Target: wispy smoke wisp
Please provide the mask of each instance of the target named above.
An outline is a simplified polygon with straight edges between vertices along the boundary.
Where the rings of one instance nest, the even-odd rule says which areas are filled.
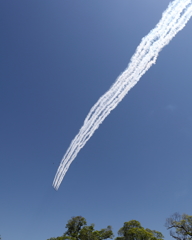
[[[154,29],[150,31],[148,35],[143,38],[140,44],[137,48],[135,53],[132,57],[130,62],[128,66],[122,74],[118,77],[116,81],[112,86],[96,103],[92,108],[85,119],[84,123],[79,132],[73,140],[70,145],[61,162],[54,179],[53,186],[57,191],[70,165],[77,155],[80,150],[86,143],[90,138],[98,127],[109,114],[119,103],[125,96],[128,92],[140,79],[145,72],[155,63],[159,53],[165,45],[167,45],[178,32],[184,28],[186,24],[192,16],[192,0],[175,0],[170,4],[163,14],[161,19]]]

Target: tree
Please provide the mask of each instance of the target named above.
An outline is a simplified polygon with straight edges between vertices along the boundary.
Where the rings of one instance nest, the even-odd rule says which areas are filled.
[[[148,229],[144,229],[139,222],[135,220],[132,220],[128,222],[125,222],[123,226],[118,232],[119,237],[116,238],[116,240],[163,240],[164,236],[160,232],[153,230]]]
[[[80,233],[81,228],[86,225],[87,225],[86,219],[80,216],[76,216],[78,217],[72,217],[68,222],[66,225],[67,231],[65,232],[63,236],[68,237],[66,236],[71,237],[75,239],[78,239],[78,237]]]
[[[67,231],[60,237],[47,239],[50,240],[102,240],[110,238],[114,237],[113,236],[113,234],[111,226],[109,226],[106,228],[102,229],[99,231],[94,229],[94,224],[92,224],[89,226],[87,226],[87,224],[86,219],[80,216],[76,216],[78,217],[72,217],[68,222],[66,225]]]
[[[178,213],[176,213],[171,216],[171,217],[166,219],[165,227],[166,225],[167,229],[171,229],[170,232],[170,236],[178,240],[192,240],[192,216],[185,214],[181,215]],[[172,230],[173,228],[174,230],[174,231]]]

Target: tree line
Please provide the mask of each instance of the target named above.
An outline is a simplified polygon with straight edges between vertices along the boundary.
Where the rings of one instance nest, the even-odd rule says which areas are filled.
[[[66,230],[62,236],[57,237],[53,237],[46,240],[102,240],[106,239],[125,240],[164,240],[164,236],[161,232],[147,228],[142,227],[140,222],[135,220],[127,221],[129,222],[124,222],[123,226],[119,229],[118,233],[118,237],[114,238],[114,236],[111,225],[106,227],[100,230],[95,230],[94,224],[88,225],[86,219],[81,216],[77,216],[71,218],[66,225]],[[170,231],[170,236],[178,240],[192,240],[192,216],[185,214],[181,215],[178,213],[174,213],[171,217],[166,219],[165,227]]]
[[[88,225],[86,219],[81,216],[77,216],[71,218],[66,225],[66,230],[62,236],[56,237],[52,237],[46,240],[103,240],[107,239],[122,240],[164,240],[164,236],[161,232],[147,228],[142,227],[139,221],[133,220],[126,222],[124,222],[123,226],[119,229],[118,233],[118,237],[114,238],[114,236],[111,225],[106,227],[100,230],[95,230],[94,224]],[[170,231],[170,236],[177,240],[192,240],[192,216],[185,214],[180,215],[179,213],[175,213],[170,217],[166,219],[165,227]],[[0,234],[0,240],[2,239]]]

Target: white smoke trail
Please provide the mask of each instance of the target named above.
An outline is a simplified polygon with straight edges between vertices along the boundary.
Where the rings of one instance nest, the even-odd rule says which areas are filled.
[[[142,40],[131,60],[128,66],[122,74],[118,77],[116,81],[111,87],[96,103],[91,109],[86,118],[83,125],[78,133],[71,143],[61,162],[54,179],[53,186],[57,191],[70,165],[77,155],[80,150],[86,143],[96,130],[103,121],[109,114],[118,104],[124,97],[128,92],[139,80],[146,71],[155,63],[159,53],[165,45],[167,45],[176,34],[185,27],[186,23],[188,22],[192,15],[192,0],[175,0],[170,4],[163,14],[161,19],[154,29],[146,36]]]

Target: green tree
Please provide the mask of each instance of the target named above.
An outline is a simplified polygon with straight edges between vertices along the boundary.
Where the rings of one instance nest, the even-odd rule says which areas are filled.
[[[192,216],[185,214],[181,215],[178,213],[176,213],[171,216],[171,217],[166,219],[166,224],[164,225],[168,228],[166,229],[171,229],[170,232],[170,236],[178,240],[192,240]],[[175,230],[172,230],[173,229]]]
[[[67,237],[71,237],[72,240],[73,238],[76,239],[74,240],[79,239],[80,231],[82,228],[82,227],[87,225],[86,219],[80,216],[75,216],[77,217],[72,217],[68,222],[66,225],[67,231],[65,232],[63,236]]]
[[[92,224],[89,226],[87,226],[87,224],[86,219],[80,216],[76,216],[78,217],[72,217],[68,222],[66,225],[67,231],[60,237],[47,239],[50,240],[102,240],[110,238],[113,238],[113,234],[111,226],[109,226],[106,228],[102,229],[99,231],[94,229],[94,224]]]
[[[164,236],[160,232],[153,230],[148,229],[144,229],[139,222],[135,220],[132,220],[128,222],[125,222],[123,226],[118,232],[119,237],[116,238],[116,240],[163,240]]]

